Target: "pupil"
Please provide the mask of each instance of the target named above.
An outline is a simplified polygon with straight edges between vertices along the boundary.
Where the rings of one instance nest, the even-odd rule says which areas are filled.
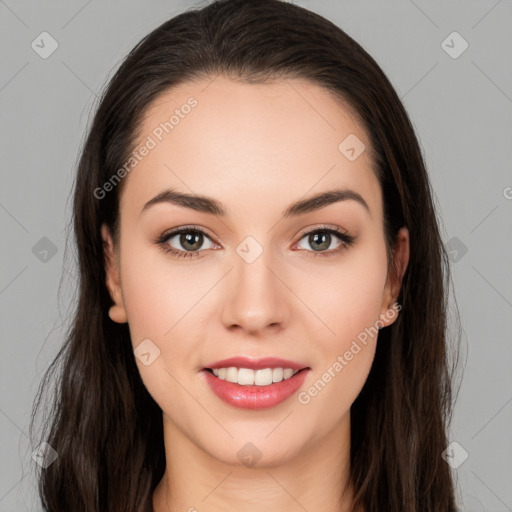
[[[181,236],[180,243],[181,243],[183,247],[187,248],[187,243],[188,244],[193,246],[194,244],[198,245],[195,247],[188,247],[191,250],[195,250],[199,249],[201,244],[197,241],[201,239],[202,235],[201,233],[197,233],[191,234],[192,233],[188,233],[186,234],[182,234]],[[195,238],[195,243],[194,241]]]
[[[320,246],[319,249],[326,249],[329,247],[330,243],[330,234],[326,233],[322,234],[316,233],[317,234],[310,235],[310,243],[313,248],[314,248],[316,243],[318,242],[318,238],[320,238],[323,240],[320,242]]]

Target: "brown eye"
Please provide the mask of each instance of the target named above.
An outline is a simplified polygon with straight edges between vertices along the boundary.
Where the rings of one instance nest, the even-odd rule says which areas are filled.
[[[199,250],[203,242],[204,234],[197,232],[187,232],[179,234],[179,242],[181,246],[185,249],[193,251]]]

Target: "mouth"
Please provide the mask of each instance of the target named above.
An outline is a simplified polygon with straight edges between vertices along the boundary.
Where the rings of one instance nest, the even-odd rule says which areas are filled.
[[[271,367],[254,370],[249,368],[230,366],[232,367],[210,368],[204,368],[204,370],[220,380],[243,386],[256,386],[263,387],[289,380],[299,373],[311,369],[308,367],[297,369],[278,367],[271,368]]]
[[[272,408],[287,400],[296,393],[303,386],[311,368],[307,367],[297,369],[277,367],[273,368],[261,368],[256,370],[242,367],[222,367],[220,368],[204,368],[201,372],[204,376],[206,384],[214,394],[224,402],[236,408],[257,410]]]

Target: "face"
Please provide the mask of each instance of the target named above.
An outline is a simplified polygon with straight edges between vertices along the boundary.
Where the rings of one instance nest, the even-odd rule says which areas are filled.
[[[397,316],[392,308],[409,254],[405,227],[397,246],[398,278],[388,272],[381,191],[369,154],[370,140],[352,113],[325,90],[304,80],[283,80],[268,84],[240,84],[219,76],[215,80],[190,83],[165,93],[152,105],[142,123],[137,148],[150,147],[125,177],[120,202],[120,245],[114,249],[106,225],[101,232],[108,245],[107,284],[115,304],[110,313],[112,320],[128,323],[136,359],[144,384],[162,409],[167,425],[217,460],[240,465],[240,448],[250,442],[260,451],[260,464],[277,464],[289,460],[326,438],[349,418],[350,409],[369,373],[377,344],[376,327],[389,325]],[[296,363],[300,371],[285,384],[260,385],[252,394],[245,385],[223,381],[212,387],[210,382],[222,380],[206,370],[216,362],[233,357],[286,359],[287,363],[264,363],[278,381],[281,367]],[[201,197],[203,201],[175,200],[164,191]],[[227,376],[251,379],[255,372],[226,370]],[[316,202],[307,199],[332,191],[343,191]],[[219,365],[250,368],[250,364]],[[260,383],[270,374],[259,373]]]

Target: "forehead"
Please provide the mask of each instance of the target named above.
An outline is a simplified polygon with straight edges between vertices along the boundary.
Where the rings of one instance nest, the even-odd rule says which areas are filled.
[[[324,88],[302,79],[283,79],[261,84],[236,82],[222,75],[212,79],[186,83],[162,93],[148,108],[139,127],[135,151],[144,154],[128,174],[120,203],[141,209],[146,201],[163,190],[171,187],[185,192],[213,196],[228,205],[233,196],[247,206],[265,198],[280,207],[300,197],[336,187],[356,188],[378,210],[380,191],[374,172],[369,139],[356,114]],[[352,162],[344,152],[347,140],[358,141],[367,148]],[[139,151],[144,146],[151,149]]]

